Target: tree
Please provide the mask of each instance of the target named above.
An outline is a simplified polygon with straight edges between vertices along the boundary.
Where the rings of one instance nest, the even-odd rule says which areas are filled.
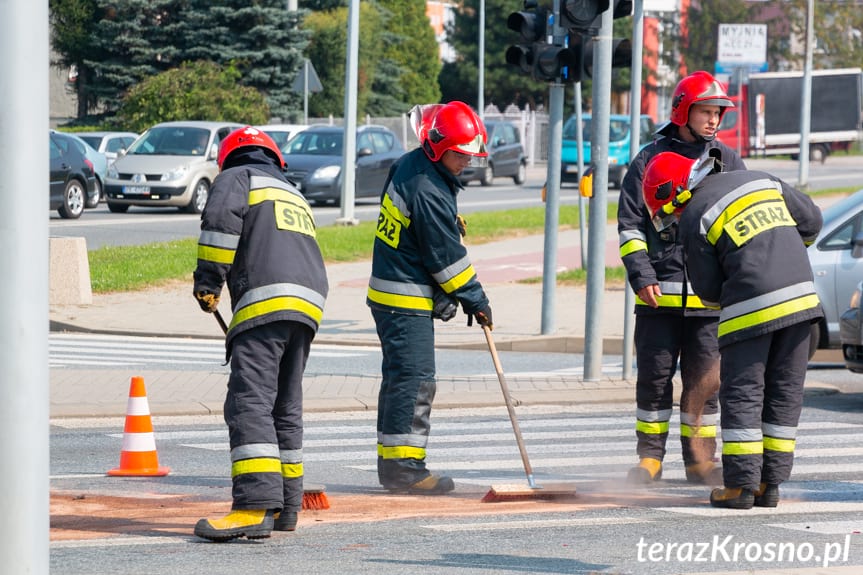
[[[264,96],[253,87],[237,86],[241,73],[231,66],[224,67],[210,62],[183,63],[178,67],[146,79],[130,90],[118,112],[116,119],[118,126],[133,131],[142,132],[154,124],[175,120],[189,120],[230,121],[249,124],[263,124],[267,122],[269,111]]]
[[[95,47],[90,38],[90,32],[100,16],[95,0],[49,0],[49,8],[51,20],[51,38],[53,49],[59,56],[59,64],[65,67],[75,67],[78,73],[74,83],[78,102],[77,109],[77,116],[82,117],[86,115],[89,108],[95,104],[89,93],[89,81],[93,72],[83,64],[84,59],[96,59]]]

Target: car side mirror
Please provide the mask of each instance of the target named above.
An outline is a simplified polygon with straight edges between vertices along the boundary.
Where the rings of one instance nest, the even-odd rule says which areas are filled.
[[[373,151],[369,148],[365,147],[367,148],[360,148],[357,152],[357,158],[362,157],[369,156],[373,154]]]
[[[863,258],[863,232],[860,232],[853,238],[852,243],[852,257],[858,259]]]
[[[214,143],[210,148],[207,158],[207,160],[217,160],[218,156],[219,146],[219,144]]]

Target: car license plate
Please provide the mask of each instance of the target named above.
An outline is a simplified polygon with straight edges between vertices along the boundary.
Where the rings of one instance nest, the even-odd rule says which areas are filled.
[[[123,193],[127,195],[150,195],[150,186],[124,186]]]
[[[565,165],[565,172],[568,173],[577,173],[578,171],[578,165],[576,164],[569,164]]]

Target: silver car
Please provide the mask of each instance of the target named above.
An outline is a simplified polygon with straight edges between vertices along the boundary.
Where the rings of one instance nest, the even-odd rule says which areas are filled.
[[[812,340],[810,344],[810,358],[817,348],[837,348],[841,347],[840,334],[840,315],[847,310],[852,295],[863,276],[863,189],[823,209],[823,227],[817,239],[807,250],[814,276],[816,290],[826,315],[819,324],[813,324]]]
[[[130,206],[177,207],[189,213],[200,213],[206,204],[209,189],[218,172],[217,160],[219,144],[229,133],[244,126],[227,122],[177,121],[158,124],[150,128],[135,141],[126,152],[109,167],[105,188],[107,205],[111,212],[126,212]]]

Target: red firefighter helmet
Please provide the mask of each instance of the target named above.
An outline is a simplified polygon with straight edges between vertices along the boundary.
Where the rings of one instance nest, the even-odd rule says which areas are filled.
[[[662,231],[675,222],[682,211],[687,201],[691,198],[690,185],[690,176],[697,161],[672,152],[662,152],[653,157],[647,165],[642,180],[642,191],[645,205],[651,217],[652,222],[657,231]]]
[[[726,109],[734,105],[719,82],[710,74],[704,71],[697,71],[682,79],[677,85],[673,94],[670,121],[674,124],[681,127],[687,124],[691,105],[696,104],[715,105],[720,107],[720,121]]]
[[[258,129],[250,126],[246,126],[229,133],[221,142],[217,162],[220,169],[221,169],[225,161],[233,152],[242,147],[251,146],[262,148],[264,152],[277,160],[281,169],[285,169],[285,162],[279,148],[269,135]]]
[[[487,140],[487,133],[482,121],[467,104],[459,101],[453,101],[442,106],[436,110],[425,133],[425,140],[421,141],[424,151],[432,161],[439,161],[446,151],[450,150],[476,157],[484,158],[488,156],[485,145]]]

